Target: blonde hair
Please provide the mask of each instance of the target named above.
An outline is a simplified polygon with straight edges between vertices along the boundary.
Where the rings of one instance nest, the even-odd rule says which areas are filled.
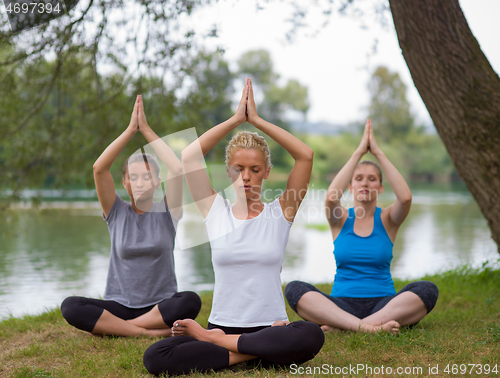
[[[235,152],[240,149],[254,149],[259,151],[262,153],[265,160],[265,169],[272,167],[269,147],[264,137],[261,136],[254,132],[242,131],[233,136],[233,137],[226,148],[226,155],[225,162],[228,166]]]
[[[380,184],[382,184],[383,178],[383,174],[380,166],[376,163],[372,161],[368,160],[363,160],[365,161],[361,161],[357,164],[356,168],[360,166],[361,165],[369,165],[375,167],[376,170],[378,174],[380,182]]]

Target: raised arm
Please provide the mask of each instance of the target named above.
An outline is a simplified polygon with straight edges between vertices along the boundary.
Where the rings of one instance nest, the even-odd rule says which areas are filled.
[[[142,95],[138,95],[138,123],[140,131],[155,151],[159,158],[167,168],[168,170],[165,186],[165,200],[169,207],[171,214],[176,218],[180,218],[182,207],[182,198],[183,188],[182,165],[181,163],[175,154],[170,148],[151,128],[147,122],[144,110],[144,105],[142,99]]]
[[[407,216],[410,210],[412,199],[411,191],[403,177],[378,146],[374,137],[371,121],[369,119],[367,123],[369,126],[369,151],[375,156],[384,172],[389,183],[396,197],[395,202],[383,211],[389,211],[389,218],[393,227],[399,227],[403,222]]]
[[[210,180],[201,163],[201,161],[208,152],[228,134],[238,126],[246,122],[247,118],[246,113],[249,79],[247,79],[238,108],[234,116],[222,123],[212,128],[207,131],[182,151],[182,162],[188,187],[191,194],[202,214],[205,219],[215,199],[216,193],[211,186]]]
[[[134,108],[129,125],[125,131],[109,145],[96,161],[93,166],[94,177],[97,195],[103,211],[104,216],[107,217],[116,198],[115,188],[110,169],[113,163],[123,149],[137,131],[139,130],[137,117],[138,113],[139,103],[137,99],[134,105]]]
[[[327,220],[332,228],[338,228],[342,226],[341,219],[345,218],[346,214],[346,210],[341,205],[341,198],[347,188],[355,170],[357,165],[363,156],[368,152],[369,142],[369,127],[367,122],[365,126],[364,133],[360,144],[346,164],[344,166],[333,179],[327,191],[325,201],[325,209]]]
[[[248,122],[269,136],[284,148],[292,157],[295,161],[287,182],[287,186],[285,191],[280,197],[280,202],[285,218],[292,222],[304,197],[305,197],[310,179],[313,162],[313,150],[306,144],[283,129],[262,119],[258,115],[254,99],[252,86],[250,81],[249,86],[247,110]]]

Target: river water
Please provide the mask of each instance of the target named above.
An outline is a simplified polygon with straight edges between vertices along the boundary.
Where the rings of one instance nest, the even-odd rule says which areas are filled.
[[[98,203],[94,201],[53,201],[43,202],[37,210],[20,205],[5,212],[0,218],[0,318],[38,313],[58,306],[65,297],[72,295],[99,297],[103,295],[109,260],[109,234]],[[479,268],[486,261],[498,263],[499,255],[486,222],[473,198],[467,191],[428,187],[421,189],[413,189],[413,204],[410,214],[398,233],[391,270],[394,278],[415,279],[466,264]],[[313,283],[332,282],[335,272],[332,238],[327,228],[323,210],[324,189],[311,189],[291,230],[282,271],[282,282],[298,279]],[[175,255],[178,290],[211,291],[214,282],[209,245],[203,242],[206,234],[200,216],[188,206],[178,228]],[[393,194],[388,191],[379,198],[382,208],[394,200]],[[347,197],[346,205],[353,205]]]

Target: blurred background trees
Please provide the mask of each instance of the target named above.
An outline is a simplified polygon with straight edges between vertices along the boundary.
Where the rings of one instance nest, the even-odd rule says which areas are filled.
[[[370,93],[370,101],[366,108],[366,118],[371,118],[374,126],[374,132],[378,143],[388,157],[408,180],[420,182],[447,182],[457,179],[454,166],[441,140],[432,128],[419,125],[411,111],[411,105],[406,97],[407,87],[396,72],[392,72],[386,67],[380,66],[375,69],[367,86]],[[365,119],[347,126],[343,132],[336,136],[314,135],[305,136],[306,142],[315,150],[315,158],[313,175],[316,180],[330,180],[345,164],[359,144],[364,126]],[[369,153],[363,159],[375,160]]]
[[[14,198],[24,188],[93,188],[92,164],[102,152],[128,125],[135,98],[139,94],[143,94],[148,121],[160,137],[191,127],[196,127],[198,135],[231,117],[241,96],[235,92],[235,86],[242,84],[244,76],[253,76],[260,95],[258,107],[263,117],[289,130],[286,113],[293,110],[305,114],[308,107],[307,88],[290,79],[283,87],[278,82],[279,76],[273,71],[271,57],[265,50],[247,52],[240,60],[236,72],[232,71],[220,51],[211,52],[201,51],[191,59],[185,61],[180,68],[183,80],[166,82],[160,75],[141,75],[127,81],[121,73],[99,74],[89,63],[93,54],[80,51],[62,61],[44,59],[24,64],[21,69],[0,68],[10,73],[3,76],[4,89],[0,95],[5,106],[0,107],[0,118],[2,122],[0,145],[0,188],[12,190]],[[124,158],[147,143],[138,133],[124,149]],[[274,165],[285,165],[284,152],[273,145]],[[207,158],[221,163],[225,147],[222,143]],[[115,179],[120,177],[120,164],[114,164]],[[0,52],[9,50],[11,46],[5,46]]]
[[[160,137],[194,126],[199,134],[232,116],[239,97],[239,91],[246,76],[252,77],[255,85],[258,110],[262,117],[295,133],[294,124],[298,121],[306,124],[309,105],[308,88],[293,78],[283,78],[275,71],[270,53],[264,49],[245,52],[235,63],[226,61],[222,51],[206,51],[195,37],[212,38],[217,36],[216,26],[197,36],[185,21],[194,10],[207,4],[211,0],[162,2],[157,0],[140,1],[102,0],[84,3],[71,10],[70,17],[64,16],[23,33],[12,33],[4,19],[0,29],[0,101],[0,189],[10,189],[14,198],[24,188],[93,188],[92,164],[107,145],[122,132],[129,122],[133,102],[138,93],[144,96],[148,120]],[[417,125],[406,97],[406,86],[397,74],[379,66],[374,72],[368,87],[371,97],[366,116],[373,119],[377,137],[384,149],[408,178],[431,181],[441,174],[447,177],[455,170],[436,135]],[[360,119],[357,125],[348,125],[341,134],[316,136],[313,125],[301,137],[315,149],[316,155],[313,177],[317,180],[328,179],[343,166],[359,142],[359,126],[365,123]],[[275,170],[289,170],[293,162],[282,148],[270,140]],[[127,146],[123,154],[128,155],[144,145],[145,141],[138,134]],[[221,162],[224,146],[222,142],[207,158]],[[349,3],[338,8],[340,13],[349,8]],[[118,164],[112,168],[120,172]]]
[[[160,76],[142,75],[126,83],[121,73],[99,74],[88,61],[93,59],[91,52],[77,52],[63,62],[43,60],[23,65],[22,70],[12,70],[0,98],[6,106],[0,107],[0,118],[9,122],[1,129],[0,156],[1,189],[12,189],[14,198],[24,188],[93,188],[92,164],[109,143],[127,127],[136,94],[143,94],[148,121],[159,135],[163,136],[191,127],[196,127],[198,135],[231,117],[239,100],[239,92],[245,77],[252,77],[255,87],[258,110],[262,117],[298,135],[315,150],[313,180],[320,181],[330,180],[346,162],[358,145],[365,120],[347,126],[337,135],[316,135],[313,125],[302,135],[294,130],[296,120],[306,122],[309,103],[307,87],[292,78],[284,79],[274,71],[272,59],[267,50],[253,50],[245,53],[239,58],[233,70],[220,51],[201,51],[181,67],[184,80],[166,83]],[[368,83],[371,99],[366,108],[366,118],[372,118],[376,137],[385,152],[407,178],[419,181],[448,181],[454,172],[454,167],[439,137],[416,121],[406,96],[406,86],[397,74],[384,67],[377,67]],[[288,171],[294,163],[286,152],[269,138],[275,171]],[[139,134],[126,146],[124,158],[144,145],[146,141]],[[221,144],[206,157],[215,164],[222,164],[225,144]],[[41,94],[46,98],[38,107],[32,105]],[[114,164],[115,178],[120,179],[120,164]],[[2,52],[13,49],[8,45],[4,45]],[[247,124],[245,128],[257,131]],[[58,70],[56,77],[50,74]],[[0,69],[9,70],[8,66]]]

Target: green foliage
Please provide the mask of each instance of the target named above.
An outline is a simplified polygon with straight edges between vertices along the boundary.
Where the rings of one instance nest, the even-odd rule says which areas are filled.
[[[427,175],[435,173],[443,175],[451,175],[455,170],[454,166],[448,153],[442,141],[437,134],[427,134],[422,132],[417,129],[413,129],[406,135],[402,144],[404,155],[404,163],[407,169],[411,174],[422,175]]]
[[[230,71],[228,62],[223,59],[220,52],[211,53],[203,52],[198,56],[186,70],[191,80],[191,84],[186,88],[190,94],[179,102],[178,110],[180,117],[182,128],[189,128],[195,126],[198,135],[202,134],[212,127],[230,118],[233,114],[231,97],[233,93],[233,81],[235,77],[234,73]],[[220,161],[225,152],[223,146],[218,146],[210,151],[209,157]]]
[[[128,125],[136,95],[143,95],[148,122],[158,135],[162,136],[195,126],[199,135],[232,116],[233,84],[245,66],[260,80],[266,81],[263,103],[257,104],[262,115],[269,114],[268,120],[286,128],[287,124],[284,119],[285,112],[292,110],[305,114],[308,108],[307,89],[291,79],[284,88],[275,83],[278,75],[273,72],[269,54],[265,51],[247,52],[239,62],[253,62],[254,66],[242,64],[238,72],[232,72],[220,52],[202,52],[183,63],[182,73],[177,80],[167,82],[157,75],[145,74],[132,79],[117,71],[104,75],[97,72],[92,51],[75,50],[67,53],[63,60],[48,61],[43,58],[26,63],[2,78],[7,85],[6,90],[0,93],[0,98],[7,106],[0,108],[0,118],[7,127],[0,129],[0,173],[3,179],[0,183],[0,189],[12,188],[14,198],[23,188],[50,188],[93,187],[92,164],[102,152]],[[121,162],[129,155],[147,143],[138,133],[126,147],[111,169],[117,182],[121,177]],[[274,165],[283,165],[286,151],[271,141]],[[212,150],[208,158],[221,162],[225,151],[222,144]],[[13,48],[5,43],[0,51],[6,54]],[[26,117],[26,108],[38,107],[33,113]],[[47,97],[42,102],[38,97],[45,92]],[[10,68],[0,67],[0,73]]]
[[[193,82],[189,89],[189,93],[179,107],[183,110],[182,114],[186,117],[186,127],[195,125],[198,133],[203,133],[215,125],[220,123],[226,120],[232,116],[231,103],[231,96],[233,93],[233,81],[235,74],[230,71],[228,62],[224,60],[219,52],[211,53],[203,52],[198,56],[186,70]],[[196,111],[187,111],[190,109],[196,109]]]
[[[171,2],[132,0],[125,2],[121,0],[97,0],[79,4],[63,16],[30,30],[12,33],[5,16],[0,25],[0,99],[0,165],[1,189],[8,188],[13,190],[12,198],[16,198],[20,190],[26,188],[92,186],[92,164],[103,150],[127,125],[136,94],[144,94],[150,110],[148,114],[161,134],[160,124],[164,131],[173,132],[186,124],[176,119],[175,90],[180,87],[187,73],[183,68],[189,66],[198,49],[194,42],[194,32],[183,25],[182,19],[210,0],[185,1],[181,0]],[[143,145],[144,141],[134,138],[123,154],[127,154]],[[173,85],[167,87],[163,81],[166,76],[174,77]],[[213,29],[208,35],[215,36]]]
[[[310,135],[300,138],[313,149],[315,153],[313,165],[313,180],[325,180],[330,181],[331,179],[330,174],[338,172],[349,159],[359,144],[359,136],[348,133],[346,133],[336,136],[326,136]]]
[[[260,48],[259,50],[252,50],[244,53],[238,61],[239,73],[248,75],[252,78],[254,85],[258,85],[264,89],[276,82],[280,75],[274,72],[273,65],[269,52]]]
[[[420,133],[413,131],[402,140],[389,143],[379,142],[381,148],[389,159],[406,178],[410,179],[416,176],[451,175],[454,171],[454,167],[448,154],[441,140],[437,135]],[[301,136],[301,139],[315,151],[315,156],[312,175],[314,181],[331,181],[332,175],[337,173],[349,159],[361,140],[361,134],[344,133],[336,136],[314,135]],[[371,154],[363,156],[363,160],[376,160]]]
[[[310,105],[308,101],[308,89],[295,80],[289,80],[285,87],[280,87],[274,83],[270,85],[268,89],[265,92],[264,103],[268,105],[270,109],[277,109],[279,113],[283,113],[287,110],[293,110],[301,112],[305,117]]]
[[[296,80],[289,80],[285,86],[282,86],[278,83],[279,75],[273,71],[273,66],[269,52],[265,50],[253,50],[244,53],[238,61],[238,72],[240,76],[245,75],[251,77],[256,87],[262,90],[264,97],[262,102],[258,104],[258,110],[262,117],[271,122],[287,128],[287,124],[285,120],[285,112],[290,111],[296,111],[301,113],[305,116],[309,108],[308,93],[308,89]]]
[[[406,97],[407,88],[397,73],[390,72],[388,68],[381,66],[374,71],[368,86],[371,97],[369,108],[369,118],[371,118],[374,126],[374,132],[378,140],[382,142],[402,141],[415,126],[415,121],[413,116],[410,112],[410,105]]]
[[[0,185],[11,188],[15,191],[27,187],[64,187],[77,184],[90,186],[92,182],[92,164],[109,142],[115,138],[128,123],[135,97],[127,93],[123,79],[118,75],[102,76],[95,72],[88,63],[92,57],[87,54],[77,53],[63,63],[40,60],[24,67],[23,71],[16,72],[16,87],[8,94],[21,104],[16,110],[16,114],[9,114],[10,123],[18,127],[6,131],[7,136],[0,141],[4,159],[3,163],[6,179]],[[23,115],[30,106],[36,103],[37,93],[42,92],[53,71],[59,72],[45,102],[36,114],[25,119]],[[139,147],[133,143],[128,146],[129,153]]]
[[[268,121],[289,131],[290,126],[287,120],[290,113],[299,112],[304,119],[309,108],[308,89],[296,80],[291,79],[282,87],[278,81],[280,77],[273,69],[273,65],[270,54],[265,50],[252,50],[243,54],[238,61],[238,74],[241,76],[251,77],[257,91],[262,91],[263,97],[262,101],[257,104],[259,115]],[[285,167],[289,169],[294,165],[285,150],[269,138],[267,140],[271,150],[273,165]]]
[[[386,67],[378,67],[373,74],[369,86],[372,97],[369,108],[369,115],[374,126],[374,134],[377,142],[388,158],[407,179],[423,179],[432,180],[435,175],[450,177],[455,170],[450,157],[438,135],[426,133],[423,127],[415,127],[415,121],[410,111],[410,105],[406,97],[406,86],[401,80],[398,74],[390,72]],[[331,180],[332,174],[336,174],[349,159],[361,140],[364,123],[359,122],[349,125],[349,132],[333,136],[321,136],[309,135],[302,138],[315,152],[315,159],[313,169],[313,180]],[[362,159],[375,160],[373,156],[368,153]]]
[[[189,58],[187,52],[195,48],[195,32],[183,24],[183,17],[191,15],[194,10],[210,2],[210,0],[199,0],[193,1],[177,0],[166,2],[155,0],[97,0],[84,3],[80,2],[77,6],[67,10],[67,14],[30,30],[25,30],[18,33],[12,32],[5,16],[0,25],[0,45],[9,44],[17,47],[8,54],[0,56],[0,66],[8,64],[19,66],[39,61],[46,56],[55,56],[57,61],[63,64],[75,53],[91,53],[93,67],[105,65],[110,70],[124,75],[145,68],[155,68],[175,72],[179,67],[179,62]],[[210,30],[205,36],[216,36],[216,31]],[[76,5],[76,1],[67,1],[71,3]]]

